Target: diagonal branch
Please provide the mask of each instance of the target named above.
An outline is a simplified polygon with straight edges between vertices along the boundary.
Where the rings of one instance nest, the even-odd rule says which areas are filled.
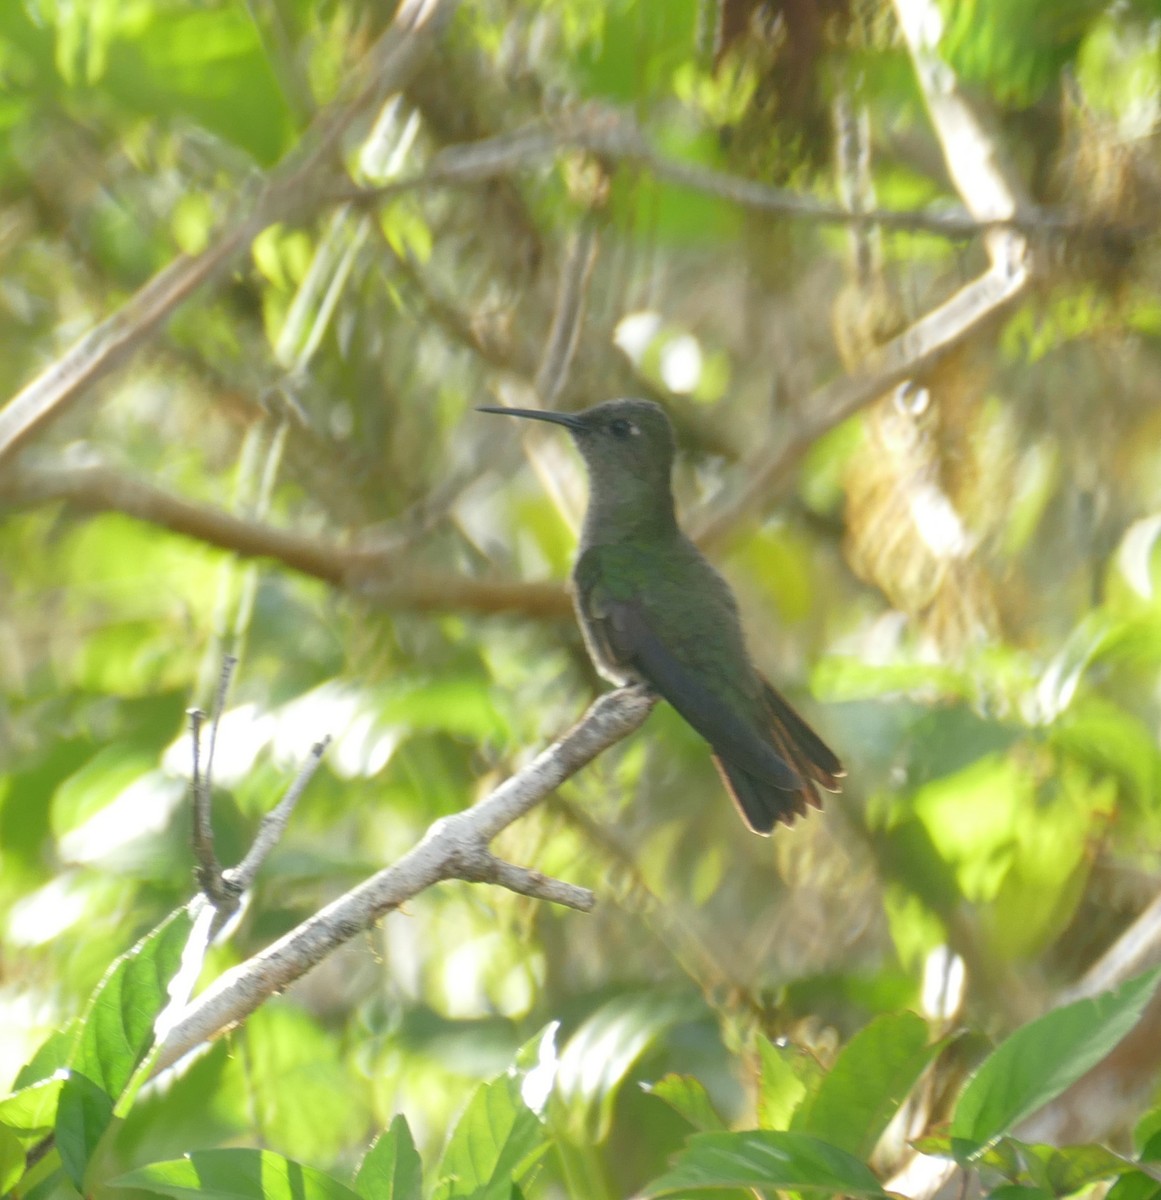
[[[745,482],[713,503],[691,521],[692,535],[703,548],[719,547],[737,522],[759,510],[818,438],[893,387],[930,367],[936,360],[976,332],[984,322],[1009,306],[1023,291],[1028,276],[1022,270],[1011,274],[1003,263],[988,270],[869,356],[861,373],[837,379],[815,391],[802,405],[812,416],[792,440],[761,454],[737,473]]]
[[[494,883],[558,902],[584,907],[592,898],[583,890],[494,859],[487,847],[497,834],[536,806],[560,784],[643,723],[655,699],[640,689],[622,689],[600,696],[572,730],[473,807],[437,821],[418,844],[402,858],[330,904],[251,959],[222,975],[172,1023],[155,1066],[159,1071],[246,1018],[268,998],[294,982],[335,949],[368,928],[388,912],[433,884],[455,878]]]
[[[980,222],[1005,221],[1015,216],[1019,206],[1016,190],[1002,168],[997,147],[958,88],[955,74],[937,51],[944,21],[935,0],[895,0],[895,7],[931,121],[940,142],[950,177],[971,215]],[[1014,265],[1022,261],[1026,247],[1025,240],[1012,230],[993,229],[985,238],[993,264],[1004,260]]]
[[[118,512],[248,558],[271,559],[304,574],[347,589],[382,607],[415,611],[464,611],[485,614],[518,613],[537,618],[558,618],[570,612],[568,596],[562,585],[549,582],[513,583],[424,570],[394,550],[346,546],[284,530],[262,522],[240,518],[217,508],[181,498],[153,485],[99,466],[63,469],[18,469],[0,480],[0,499],[22,504],[61,500],[87,512]]]

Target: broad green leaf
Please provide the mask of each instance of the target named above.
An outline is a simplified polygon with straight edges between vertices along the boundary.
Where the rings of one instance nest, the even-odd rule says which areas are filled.
[[[1031,958],[1039,950],[1055,941],[1068,925],[1082,896],[1092,858],[1085,848],[1098,829],[1103,829],[1116,804],[1116,783],[1109,777],[1094,779],[1091,771],[1065,760],[1058,765],[1053,785],[1038,797],[1039,802],[1018,813],[1013,825],[1013,842],[1005,853],[1011,862],[983,923],[990,943],[1002,957],[1018,960]],[[1020,920],[1013,920],[1011,913],[1020,913]]]
[[[0,1100],[0,1125],[10,1130],[27,1143],[50,1131],[55,1123],[60,1096],[65,1080],[63,1074],[59,1077],[41,1081],[23,1088]]]
[[[7,1195],[24,1174],[26,1160],[24,1148],[20,1140],[12,1130],[0,1126],[0,1195]]]
[[[56,1073],[66,1067],[77,1040],[77,1022],[71,1022],[68,1026],[53,1033],[42,1043],[33,1056],[18,1074],[14,1083],[13,1090],[26,1088],[35,1083],[51,1079]]]
[[[703,1084],[694,1076],[670,1074],[648,1087],[649,1093],[664,1101],[699,1131],[703,1132],[725,1130],[725,1124],[715,1109]]]
[[[805,1134],[771,1131],[695,1134],[677,1157],[673,1169],[645,1186],[639,1195],[649,1198],[728,1188],[758,1188],[781,1189],[879,1198],[887,1195],[867,1166],[842,1150]]]
[[[938,1047],[930,1044],[926,1020],[914,1013],[904,1012],[877,1017],[851,1039],[817,1089],[796,1111],[791,1128],[814,1135],[862,1159],[867,1159],[893,1116]]]
[[[156,8],[157,16],[132,37],[118,41],[110,49],[105,91],[128,108],[159,118],[190,120],[242,147],[264,162],[271,163],[285,146],[290,127],[286,106],[253,22],[234,6],[195,6],[167,10]]]
[[[83,1074],[73,1071],[65,1082],[60,1095],[55,1128],[55,1141],[65,1170],[78,1190],[84,1192],[84,1175],[90,1159],[113,1119],[114,1101],[110,1095]]]
[[[266,1004],[247,1021],[243,1036],[247,1050],[242,1061],[233,1061],[226,1069],[235,1086],[244,1089],[259,1114],[267,1147],[314,1162],[332,1162],[351,1144],[352,1131],[367,1128],[370,1119],[366,1089],[352,1084],[348,1065],[344,1060],[341,1036],[299,1007],[278,1001]]]
[[[916,789],[934,780],[955,775],[981,760],[1007,751],[1024,733],[1018,726],[999,723],[993,718],[985,718],[971,704],[958,703],[931,709],[908,723],[909,738],[915,747],[908,755],[908,785]]]
[[[181,1200],[337,1200],[359,1200],[359,1194],[319,1170],[295,1162],[272,1152],[247,1149],[220,1149],[194,1152],[181,1159],[149,1164],[111,1181],[113,1187],[132,1188]]]
[[[1070,1195],[1092,1184],[1137,1172],[1137,1163],[1103,1146],[1095,1144],[1072,1145],[1061,1148],[1050,1145],[1015,1143],[1034,1183],[1056,1196]]]
[[[189,911],[184,907],[175,911],[112,965],[91,998],[82,1023],[80,1036],[70,1063],[71,1069],[87,1077],[116,1101],[154,1044],[154,1023],[169,1001],[168,986],[178,969],[193,925]]]
[[[544,1129],[538,1117],[523,1103],[519,1079],[511,1075],[504,1075],[477,1088],[452,1132],[438,1168],[438,1182],[435,1195],[442,1198],[470,1196],[483,1200],[506,1200],[513,1180],[531,1165],[532,1158],[547,1148]]]
[[[418,681],[399,686],[383,699],[379,714],[380,720],[391,725],[401,725],[414,729],[434,729],[473,738],[485,738],[505,735],[509,729],[495,702],[495,694],[487,680],[475,673],[438,679]]]
[[[667,94],[675,68],[688,59],[696,25],[697,11],[691,0],[679,0],[661,7],[643,6],[628,0],[616,0],[598,7],[602,14],[597,35],[578,46],[570,69],[578,72],[588,92],[631,103],[640,102],[650,95]]]
[[[405,1117],[398,1113],[393,1119],[386,1133],[377,1138],[360,1165],[355,1180],[355,1189],[364,1200],[422,1200],[422,1164]]]
[[[964,80],[988,89],[997,101],[1023,107],[1031,104],[1053,83],[1077,52],[1086,17],[1091,21],[1102,7],[1087,0],[1028,0],[1014,5],[1001,0],[974,0],[970,4],[941,0],[944,23],[938,51]]]
[[[1048,732],[1054,747],[1085,762],[1112,773],[1122,780],[1139,803],[1148,803],[1148,798],[1156,794],[1158,782],[1161,777],[1161,760],[1152,731],[1139,716],[1099,696],[1087,695],[1075,701]]]
[[[1005,1135],[984,1146],[938,1137],[920,1139],[912,1144],[921,1152],[957,1159],[977,1169],[986,1169],[1007,1179],[1012,1185],[1033,1187],[1053,1196],[1070,1195],[1092,1184],[1136,1172],[1139,1164],[1102,1146],[1091,1144],[1061,1147],[1024,1142]]]
[[[870,663],[858,658],[833,656],[819,663],[811,677],[813,689],[820,698],[832,702],[851,701],[893,693],[930,690],[950,696],[970,698],[973,690],[970,680],[965,673],[948,666],[934,663],[906,662]]]
[[[1055,1200],[1054,1194],[1050,1191],[1038,1187],[1019,1184],[1004,1184],[992,1190],[988,1195],[988,1200]]]
[[[952,1159],[958,1162],[980,1161],[986,1152],[978,1143],[958,1138],[954,1139],[942,1134],[913,1138],[910,1143],[915,1150],[924,1155]]]
[[[52,801],[52,820],[54,832],[60,837],[79,827],[109,805],[133,783],[156,766],[156,751],[131,744],[119,743],[102,748],[57,788]]]
[[[952,1137],[983,1144],[1004,1133],[1059,1094],[1103,1058],[1130,1032],[1156,989],[1161,973],[1160,967],[1096,998],[1082,1000],[1055,1010],[1022,1027],[999,1045],[972,1077],[957,1104],[950,1131]]]
[[[760,1063],[760,1072],[757,1108],[758,1124],[762,1129],[783,1130],[788,1129],[794,1115],[807,1093],[808,1087],[816,1084],[819,1071],[816,1063],[797,1050],[776,1045],[764,1036],[759,1036],[758,1043]]]
[[[1119,1177],[1106,1194],[1106,1200],[1156,1200],[1161,1194],[1161,1182],[1142,1171],[1133,1171]]]
[[[1161,1112],[1155,1109],[1151,1113],[1146,1115],[1137,1125],[1133,1132],[1134,1143],[1141,1146],[1139,1157],[1140,1161],[1154,1163],[1161,1161],[1161,1130],[1155,1123],[1161,1116]]]
[[[380,219],[380,224],[385,236],[395,252],[402,259],[410,259],[420,265],[426,264],[431,257],[433,246],[432,232],[422,215],[419,207],[411,197],[405,197],[384,209]]]
[[[914,800],[914,812],[921,819],[940,857],[954,868],[960,890],[971,901],[990,901],[996,896],[1009,870],[1016,851],[1019,815],[1035,807],[1035,783],[1025,763],[1014,756],[995,754],[979,759],[959,772],[933,780],[917,791]]]
[[[608,1002],[584,1022],[561,1050],[556,1089],[550,1102],[557,1113],[562,1111],[569,1136],[580,1142],[600,1142],[607,1135],[618,1090],[636,1062],[655,1041],[675,1025],[701,1014],[700,1004],[687,995],[661,996],[651,992],[622,995]]]

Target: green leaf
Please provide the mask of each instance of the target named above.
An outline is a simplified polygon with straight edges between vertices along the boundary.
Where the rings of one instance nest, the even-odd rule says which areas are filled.
[[[26,1160],[24,1146],[14,1132],[4,1127],[0,1127],[0,1195],[7,1195],[24,1175]]]
[[[1001,1135],[1059,1094],[1103,1058],[1130,1032],[1156,989],[1161,973],[1160,967],[1096,998],[1082,1000],[1055,1010],[1022,1027],[998,1046],[972,1077],[959,1100],[950,1129],[951,1136],[982,1145]]]
[[[168,986],[178,969],[192,928],[192,919],[186,907],[175,911],[112,965],[90,999],[82,1024],[80,1036],[70,1064],[71,1069],[85,1076],[117,1101],[154,1043],[154,1023],[169,1001]]]
[[[437,679],[410,681],[392,690],[382,702],[378,718],[389,725],[402,725],[412,729],[432,729],[472,738],[503,736],[510,731],[497,706],[490,681],[474,673]]]
[[[869,1157],[882,1133],[938,1047],[930,1044],[926,1020],[914,1013],[904,1012],[877,1016],[851,1039],[815,1093],[796,1111],[791,1128],[818,1137],[862,1159]]]
[[[771,1131],[694,1134],[676,1160],[673,1169],[644,1187],[640,1195],[646,1198],[725,1188],[767,1188],[844,1194],[850,1196],[885,1197],[885,1193],[867,1166],[844,1151],[805,1134]]]
[[[1087,695],[1077,700],[1049,730],[1050,743],[1056,748],[1102,770],[1107,770],[1122,779],[1136,800],[1145,805],[1156,792],[1161,773],[1161,759],[1151,730],[1139,716],[1099,696]]]
[[[1151,1133],[1149,1129],[1151,1116],[1154,1120],[1160,1115],[1155,1108],[1152,1113],[1148,1114],[1139,1122],[1134,1130],[1134,1141],[1141,1146],[1139,1157],[1140,1161],[1145,1162],[1155,1163],[1161,1160],[1161,1130],[1154,1126]]]
[[[674,70],[687,59],[695,34],[697,11],[691,0],[679,0],[663,6],[640,5],[630,0],[616,0],[598,7],[601,14],[600,35],[579,46],[571,67],[582,79],[585,91],[629,103],[641,102],[648,94],[667,93]]]
[[[970,698],[972,693],[971,682],[965,673],[943,664],[923,662],[908,662],[870,663],[858,658],[833,656],[820,662],[812,675],[812,686],[816,696],[830,702],[840,702],[927,689],[950,696]]]
[[[229,1070],[237,1085],[244,1088],[262,1118],[262,1127],[267,1146],[312,1162],[334,1162],[351,1143],[351,1130],[368,1128],[367,1097],[363,1089],[352,1085],[348,1064],[343,1060],[341,1036],[301,1008],[278,1000],[265,1005],[247,1021],[244,1037],[246,1046],[245,1065]]]
[[[1017,1184],[1004,1184],[992,1190],[988,1195],[988,1200],[1055,1200],[1052,1192],[1042,1188]]]
[[[363,1200],[422,1200],[422,1164],[405,1117],[398,1113],[393,1119],[387,1132],[376,1139],[361,1164],[355,1179],[355,1188]]]
[[[77,1040],[77,1029],[79,1022],[74,1021],[64,1028],[56,1031],[43,1042],[29,1061],[18,1074],[14,1083],[13,1090],[26,1088],[33,1084],[51,1079],[56,1073],[66,1067]]]
[[[1161,1184],[1156,1179],[1142,1171],[1134,1171],[1123,1175],[1113,1184],[1106,1195],[1106,1200],[1156,1200],[1161,1194]]]
[[[687,995],[659,996],[654,992],[620,995],[597,1010],[568,1041],[560,1056],[556,1089],[551,1099],[555,1115],[563,1114],[568,1136],[581,1143],[600,1142],[607,1135],[618,1090],[639,1058],[657,1039],[679,1023],[701,1014],[701,1006]]]
[[[62,836],[80,827],[107,807],[132,784],[156,766],[156,751],[132,744],[118,743],[101,749],[58,786],[52,799],[52,825],[57,836]]]
[[[764,1036],[759,1036],[760,1073],[757,1112],[759,1126],[764,1129],[784,1130],[788,1128],[795,1113],[808,1092],[808,1080],[803,1078],[804,1070],[815,1078],[809,1084],[817,1083],[818,1071],[816,1063],[796,1050],[776,1045]]]
[[[65,1081],[63,1076],[41,1081],[23,1088],[0,1101],[0,1126],[10,1130],[26,1143],[32,1142],[51,1130],[55,1122],[61,1092]]]
[[[60,1095],[55,1128],[56,1146],[66,1173],[80,1192],[85,1192],[84,1179],[86,1168],[97,1146],[113,1119],[114,1101],[110,1095],[83,1074],[73,1071],[65,1082]]]
[[[959,888],[970,901],[988,901],[994,899],[1011,866],[1020,815],[1034,808],[1035,782],[1026,764],[1014,756],[994,754],[977,760],[961,771],[935,779],[919,789],[914,798],[914,812],[922,821],[941,858],[954,868]]]
[[[548,1147],[541,1120],[522,1101],[519,1079],[511,1075],[504,1075],[477,1088],[452,1132],[438,1169],[437,1197],[471,1196],[480,1200],[507,1200],[512,1182],[530,1166],[534,1156]]]
[[[648,1092],[662,1100],[677,1112],[699,1131],[703,1132],[724,1130],[726,1126],[715,1109],[703,1084],[693,1076],[669,1074],[647,1088]]]
[[[149,1164],[111,1181],[114,1187],[137,1189],[182,1200],[195,1197],[201,1200],[360,1200],[357,1193],[321,1171],[295,1162],[273,1152],[248,1149],[219,1149],[194,1152],[181,1159]]]
[[[290,126],[288,112],[270,64],[261,46],[257,31],[245,11],[226,5],[170,10],[156,9],[156,18],[110,48],[107,78],[103,82],[106,92],[127,108],[149,114],[152,119],[189,119],[240,146],[265,163],[272,162],[285,145]]]
[[[1028,1165],[1028,1172],[1034,1182],[1056,1196],[1070,1195],[1094,1183],[1137,1172],[1137,1163],[1103,1146],[1095,1144],[1073,1145],[1061,1148],[1048,1145],[1019,1143],[1013,1139],[1009,1139]]]

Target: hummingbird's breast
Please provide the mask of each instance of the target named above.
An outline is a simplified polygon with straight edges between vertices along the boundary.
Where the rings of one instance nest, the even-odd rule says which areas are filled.
[[[762,686],[748,656],[734,597],[725,581],[685,536],[677,532],[671,538],[635,540],[588,546],[577,560],[573,576],[574,601],[588,652],[601,675],[617,684],[651,682],[635,667],[635,647],[617,634],[616,613],[628,605],[642,628],[685,668],[695,673],[707,689],[727,705],[757,703]]]

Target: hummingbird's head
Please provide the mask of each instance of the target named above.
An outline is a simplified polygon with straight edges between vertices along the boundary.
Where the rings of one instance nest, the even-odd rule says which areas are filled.
[[[590,479],[589,509],[586,524],[593,534],[623,535],[633,528],[671,528],[675,524],[670,478],[675,451],[673,430],[663,408],[650,401],[638,399],[613,399],[572,414],[542,410],[485,407],[479,411],[545,421],[567,428],[584,459]]]
[[[613,399],[575,413],[562,413],[544,410],[484,407],[478,411],[545,421],[564,426],[571,434],[585,461],[595,486],[603,483],[616,484],[621,477],[629,476],[668,489],[675,448],[671,424],[663,409],[654,402],[638,399]]]

